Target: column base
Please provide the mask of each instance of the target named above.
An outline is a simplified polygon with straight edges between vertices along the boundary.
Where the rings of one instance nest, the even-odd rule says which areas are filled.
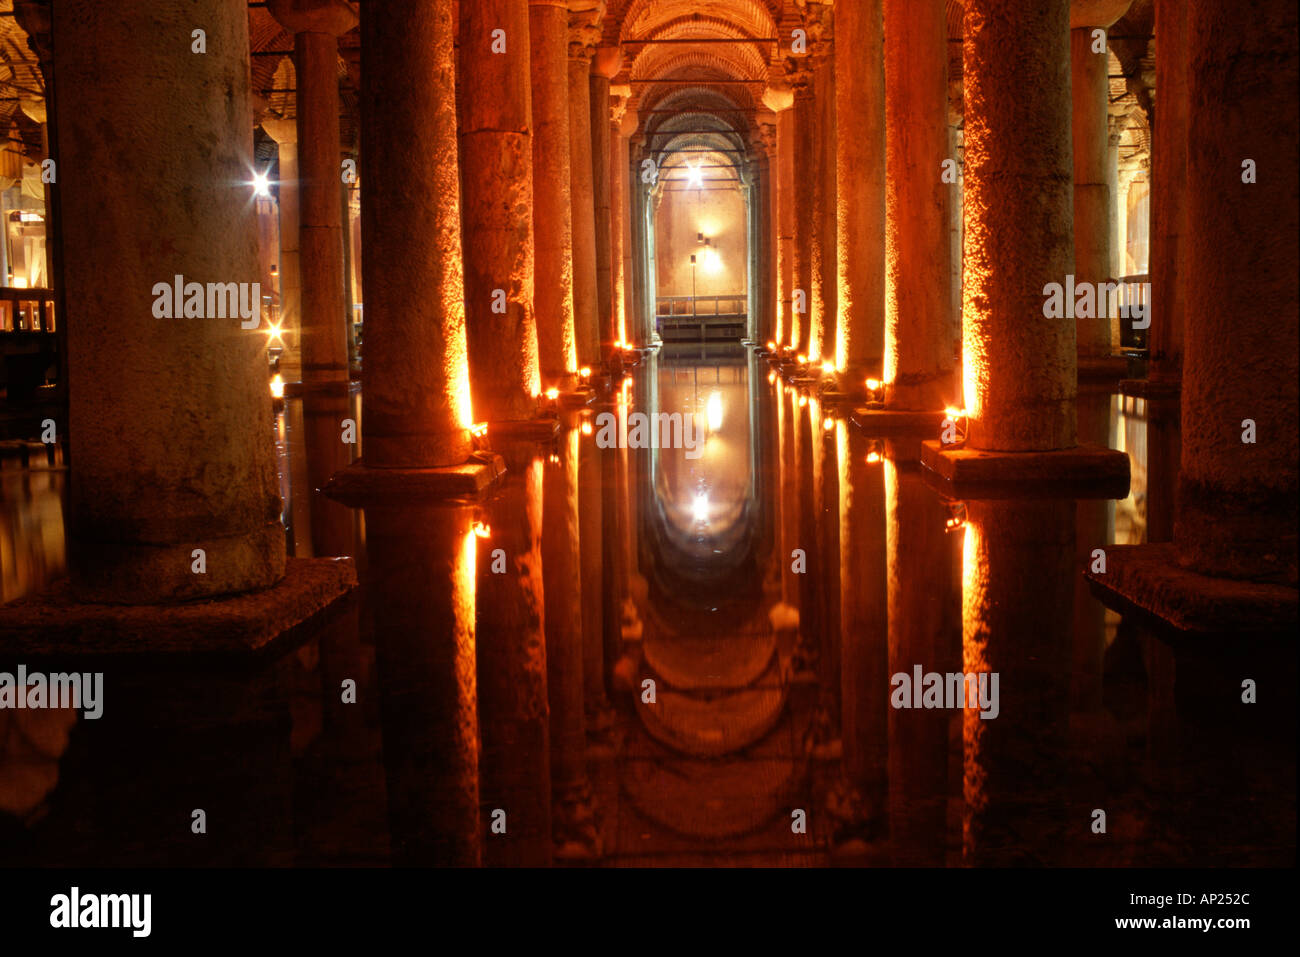
[[[1128,493],[1130,482],[1130,463],[1127,453],[1098,446],[1082,445],[1067,449],[1037,452],[1003,452],[944,446],[937,440],[927,440],[921,445],[921,463],[943,483],[945,492],[959,498],[994,499],[1020,497],[1031,494],[1093,499],[1123,499]]]
[[[496,439],[507,441],[529,440],[548,441],[558,433],[560,426],[558,419],[546,416],[523,420],[509,420],[489,423],[487,436],[489,445]]]
[[[284,381],[284,398],[301,398],[309,396],[349,397],[361,392],[361,381],[354,379],[341,379],[337,380],[311,381]]]
[[[1119,384],[1119,391],[1124,395],[1137,398],[1158,399],[1178,398],[1181,393],[1181,381],[1176,379],[1164,380],[1146,378],[1148,379],[1122,379]]]
[[[946,414],[943,410],[927,411],[918,411],[890,409],[878,404],[858,407],[853,410],[851,421],[868,436],[887,435],[905,433],[917,433],[938,434]]]
[[[169,605],[106,605],[74,601],[67,579],[38,594],[0,608],[0,625],[6,656],[51,655],[98,658],[143,655],[206,655],[237,658],[264,653],[273,645],[286,644],[310,622],[314,626],[322,623],[321,612],[337,611],[337,603],[358,584],[355,568],[351,558],[288,558],[285,577],[268,589],[209,600]]]
[[[506,471],[503,457],[490,453],[475,453],[475,457],[463,464],[439,468],[371,468],[362,458],[335,473],[322,491],[327,497],[351,507],[365,507],[379,505],[402,505],[413,501],[426,502],[475,497],[495,484]]]
[[[1212,577],[1179,566],[1177,548],[1172,542],[1132,546],[1111,546],[1106,549],[1106,573],[1085,572],[1093,595],[1109,607],[1127,614],[1135,613],[1167,636],[1184,637],[1219,635],[1294,635],[1300,591],[1289,586]]]
[[[1092,385],[1113,384],[1117,385],[1119,381],[1129,374],[1129,363],[1127,357],[1120,355],[1108,356],[1079,356],[1077,360],[1077,381],[1081,384],[1087,383]]]

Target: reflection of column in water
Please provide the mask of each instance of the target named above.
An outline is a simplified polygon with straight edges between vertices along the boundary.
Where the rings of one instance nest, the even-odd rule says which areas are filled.
[[[797,511],[797,535],[793,547],[804,552],[806,571],[798,576],[797,605],[800,617],[798,650],[806,665],[816,665],[822,631],[819,585],[821,576],[818,522],[817,486],[814,477],[811,417],[807,403],[801,409],[798,398],[793,397],[795,444],[794,464]]]
[[[621,600],[627,593],[626,568],[622,560],[624,532],[618,497],[620,451],[616,448],[596,449],[599,459],[601,523],[600,560],[605,574],[600,591],[603,661],[616,662],[621,655]],[[616,406],[600,404],[599,412],[617,414]],[[606,678],[610,669],[605,668]]]
[[[905,673],[912,677],[915,664],[924,672],[955,673],[961,665],[959,601],[953,582],[954,553],[960,538],[944,530],[948,513],[942,501],[924,482],[914,458],[901,461],[891,453],[884,464],[885,493],[887,517],[889,674]],[[945,863],[949,711],[942,709],[889,709],[888,779],[890,831],[894,865],[937,866]]]
[[[579,444],[579,505],[582,623],[584,657],[585,707],[588,712],[588,731],[602,733],[611,722],[610,708],[606,688],[603,619],[603,516],[600,451],[593,435],[583,435]]]
[[[332,475],[349,464],[354,445],[344,443],[343,421],[350,418],[356,423],[353,432],[360,436],[359,421],[353,413],[351,400],[344,391],[333,393],[308,393],[302,400],[306,460],[307,496],[310,519],[311,549],[303,554],[318,556],[336,556],[349,555],[355,553],[354,512],[349,507],[329,499],[320,492]],[[339,384],[339,390],[346,388],[345,384]]]
[[[377,659],[393,864],[478,866],[481,856],[475,620],[476,543],[470,507],[415,505],[365,509],[369,561],[366,576],[366,610],[372,622]],[[491,542],[479,539],[477,551],[489,551]]]
[[[797,496],[795,407],[797,401],[794,392],[778,381],[778,431],[780,444],[779,463],[779,495],[781,503],[780,516],[780,552],[778,560],[781,567],[782,600],[788,605],[797,607],[799,603],[798,588],[799,580],[793,569],[792,552],[798,545],[798,501]]]
[[[1114,537],[1114,503],[1106,499],[1079,500],[1076,506],[1076,573],[1074,577],[1074,627],[1072,663],[1072,699],[1077,706],[1089,712],[1100,708],[1103,661],[1106,642],[1104,605],[1092,595],[1083,573],[1092,563],[1092,551],[1098,548],[1105,549]],[[1077,402],[1078,441],[1106,448],[1113,447],[1111,428],[1111,397],[1109,386],[1097,387],[1080,384]]]
[[[831,810],[844,821],[846,837],[853,836],[880,819],[885,797],[888,689],[885,510],[882,463],[867,461],[869,441],[842,421],[837,428],[839,459],[840,588],[842,636],[841,653],[841,706],[842,778]]]
[[[964,782],[963,855],[966,864],[1001,865],[1060,860],[1060,842],[1066,833],[1087,834],[1090,821],[1086,810],[1068,807],[1061,790],[1068,767],[1064,757],[1069,713],[1069,672],[1073,578],[1079,573],[1074,561],[1075,501],[968,501],[963,560],[963,670],[999,674],[999,715],[983,720],[977,707],[964,711]]]
[[[818,405],[814,402],[811,407],[814,442],[814,473],[818,496],[819,566],[822,570],[819,579],[823,623],[822,656],[826,666],[820,673],[829,692],[829,710],[834,726],[839,725],[840,625],[841,616],[840,603],[841,586],[840,569],[841,505],[840,489],[841,451],[843,445],[840,436],[848,427],[844,420],[839,420],[835,429],[828,432],[823,425]]]
[[[484,506],[491,534],[479,550],[477,576],[476,631],[478,652],[479,710],[482,745],[480,767],[485,826],[490,826],[493,811],[505,811],[506,832],[485,834],[484,861],[490,865],[543,866],[551,862],[551,793],[545,639],[543,632],[543,589],[540,538],[542,522],[542,466],[535,443],[493,440],[506,461],[507,474],[501,490]],[[493,573],[493,551],[503,549],[505,572]]]
[[[1180,405],[1178,397],[1168,398],[1150,398],[1146,400],[1147,488],[1147,543],[1169,542],[1173,540],[1175,494],[1177,488],[1181,453]]]
[[[557,856],[580,856],[597,852],[586,763],[582,617],[580,577],[578,494],[578,429],[569,427],[557,440],[557,454],[545,470],[542,548],[545,607],[547,682],[550,711],[551,770],[554,806],[554,836]]]

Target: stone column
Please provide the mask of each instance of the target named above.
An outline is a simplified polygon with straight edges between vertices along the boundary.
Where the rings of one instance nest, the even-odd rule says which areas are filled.
[[[531,51],[532,107],[533,219],[536,273],[543,280],[534,284],[534,302],[538,339],[540,372],[543,387],[569,390],[576,384],[577,360],[574,319],[572,199],[570,185],[570,129],[568,71],[568,0],[531,0],[529,26]]]
[[[611,185],[611,139],[610,120],[611,110],[610,81],[621,66],[621,49],[614,47],[599,47],[593,57],[590,81],[591,137],[590,152],[593,169],[593,200],[595,219],[597,298],[597,321],[599,329],[600,355],[602,359],[610,357],[617,334],[614,330],[612,256]]]
[[[793,348],[797,321],[793,311],[793,289],[797,280],[795,238],[794,110],[788,109],[781,113],[778,123],[778,201],[779,259],[781,298],[777,345]]]
[[[280,338],[284,346],[280,359],[280,372],[285,383],[301,380],[301,341],[300,210],[297,129],[297,122],[293,119],[267,118],[261,123],[263,130],[278,144],[278,175],[277,190],[279,201],[280,248],[278,262],[280,285]]]
[[[963,47],[965,116],[963,345],[966,406],[969,417],[969,446],[982,450],[1025,451],[1060,449],[1075,445],[1076,342],[1073,318],[1044,318],[1044,285],[1065,282],[1072,268],[1070,113],[1068,22],[1068,0],[968,0]],[[1025,148],[1026,130],[1034,130],[1033,149]]]
[[[460,6],[458,65],[461,163],[468,174],[461,177],[464,243],[474,254],[464,258],[466,317],[473,404],[477,418],[494,423],[526,420],[535,417],[540,390],[537,332],[534,316],[533,204],[529,21],[527,0],[477,0]]]
[[[1070,51],[1071,59],[1071,129],[1073,145],[1074,205],[1074,274],[1076,284],[1103,282],[1111,276],[1111,212],[1113,200],[1108,172],[1109,92],[1107,44],[1104,31],[1127,10],[1131,0],[1074,0],[1071,11]],[[1079,356],[1089,360],[1110,357],[1119,344],[1112,339],[1112,327],[1107,303],[1098,301],[1094,317],[1076,317],[1076,331]],[[1089,361],[1080,368],[1090,373],[1097,364]]]
[[[366,291],[364,463],[379,468],[434,468],[462,464],[471,452],[471,410],[464,313],[454,79],[453,0],[438,0],[417,6],[402,18],[381,14],[378,5],[363,6],[362,156],[385,158],[362,177],[363,282]],[[426,144],[427,151],[410,149],[413,142]],[[410,83],[411,76],[427,77],[427,82]]]
[[[779,298],[778,284],[779,280],[777,206],[778,202],[777,187],[777,137],[775,117],[770,120],[760,116],[758,123],[760,133],[758,163],[759,172],[757,187],[759,191],[758,223],[761,240],[758,258],[761,284],[760,319],[755,340],[761,344],[771,340],[776,335]]]
[[[610,260],[611,282],[611,329],[613,341],[623,343],[627,342],[626,275],[624,269],[624,236],[627,204],[628,152],[627,142],[622,133],[623,119],[631,93],[630,86],[610,88],[609,130],[610,148],[609,178],[610,192]]]
[[[814,177],[811,232],[811,321],[808,348],[809,361],[816,364],[834,360],[837,293],[836,237],[837,229],[837,177],[835,59],[831,36],[831,8],[829,4],[810,4],[808,10],[812,20],[808,31],[812,54],[815,109],[812,173]]]
[[[794,134],[791,152],[794,159],[793,182],[793,235],[792,296],[791,347],[795,354],[808,355],[811,325],[811,290],[813,278],[812,250],[814,218],[810,214],[813,207],[813,192],[816,179],[815,164],[810,161],[816,148],[814,126],[815,105],[812,87],[812,70],[805,60],[789,76],[794,91],[793,118]]]
[[[884,113],[888,122],[887,241],[881,241],[878,222],[869,219],[861,232],[859,257],[871,263],[869,277],[877,279],[882,251],[887,250],[888,277],[885,300],[885,398],[889,407],[912,410],[938,410],[957,401],[951,319],[950,203],[953,187],[943,176],[949,155],[946,17],[943,0],[884,0],[884,24],[890,40],[884,52]],[[842,206],[842,216],[862,218],[886,187],[861,175],[854,177],[855,195]],[[853,112],[871,114],[872,125],[865,128],[874,135],[876,115],[867,105],[878,101],[875,89],[858,92]],[[850,156],[846,169],[879,170],[878,158]],[[846,143],[857,141],[856,149],[877,145],[871,135],[841,137],[841,154]],[[870,298],[864,305],[868,318],[879,305],[877,288],[873,282],[865,284]],[[838,22],[842,35],[852,21],[843,15]],[[863,49],[868,37],[852,42],[853,49]],[[880,48],[878,38],[869,48]],[[879,30],[879,12],[873,22]]]
[[[341,0],[270,0],[268,8],[276,19],[294,38],[300,191],[301,347],[302,378],[308,389],[341,395],[349,378],[345,308],[342,222],[338,66],[338,37],[355,27],[358,18],[352,5]]]
[[[1187,295],[1182,397],[1182,457],[1174,537],[1181,565],[1208,575],[1265,580],[1296,586],[1298,354],[1295,268],[1298,202],[1293,175],[1297,167],[1297,50],[1295,5],[1281,0],[1261,0],[1251,5],[1251,29],[1241,30],[1242,5],[1226,0],[1204,0],[1190,7],[1188,25],[1190,113],[1187,160],[1187,277],[1195,277],[1195,295]],[[1244,439],[1248,419],[1253,426],[1251,441]]]
[[[636,206],[632,193],[637,174],[632,163],[631,138],[639,127],[639,118],[636,112],[627,109],[621,120],[619,142],[619,182],[620,192],[619,211],[622,224],[621,250],[622,256],[624,335],[625,342],[641,344],[644,340],[641,331],[643,324],[638,303],[636,276],[634,268],[634,254],[633,228]]]
[[[1151,177],[1150,226],[1151,327],[1148,334],[1149,380],[1175,384],[1181,379],[1185,308],[1185,293],[1188,96],[1187,0],[1157,0],[1155,8],[1155,29],[1160,52],[1156,59],[1156,78],[1159,114],[1153,130]]]
[[[590,70],[599,37],[599,25],[604,9],[591,9],[588,0],[571,0],[569,26],[568,94],[570,126],[573,286],[578,366],[595,368],[601,360],[597,289],[597,241],[595,203],[594,165],[592,153],[591,94]]]
[[[130,170],[115,180],[108,201],[102,176],[60,175],[68,314],[69,430],[76,444],[70,494],[70,574],[79,601],[158,604],[269,587],[285,575],[285,540],[272,443],[265,333],[241,327],[238,291],[233,311],[204,317],[185,316],[186,295],[174,302],[175,283],[256,283],[258,267],[256,223],[248,183],[252,157],[247,10],[234,0],[133,0],[109,7],[89,0],[69,0],[53,7],[53,32],[59,39],[54,61],[60,89],[55,118],[63,170]],[[127,129],[166,130],[166,149],[140,151]],[[189,35],[199,21],[207,32],[208,54],[191,54]],[[253,320],[260,322],[260,302],[246,286]],[[203,549],[206,571],[195,573],[195,549]],[[104,71],[105,57],[132,68]],[[183,37],[185,42],[158,43],[159,35]]]

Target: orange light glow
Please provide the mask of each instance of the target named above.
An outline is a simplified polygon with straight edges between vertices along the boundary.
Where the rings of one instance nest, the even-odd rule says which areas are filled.
[[[480,538],[486,538],[490,537],[491,533],[490,527],[481,522],[476,521],[474,524],[473,529],[475,535]]]
[[[798,402],[799,407],[806,407],[808,403],[808,397],[800,394]]]
[[[553,401],[557,399],[560,391],[556,388],[551,388],[546,390],[545,397],[549,400]]]
[[[484,422],[474,423],[470,428],[471,434],[476,437],[481,437],[486,435],[488,430],[488,423]]]
[[[868,464],[876,464],[881,461],[881,457],[879,453],[875,451],[873,451],[867,454],[866,460]]]
[[[284,394],[284,382],[280,374],[276,373],[273,377],[270,384],[270,390],[272,397],[278,399],[283,398]]]
[[[593,432],[593,428],[590,422],[584,421],[581,426],[582,434],[587,435],[591,435]]]
[[[585,366],[579,369],[579,376],[585,379],[591,377],[591,368]]]
[[[823,420],[823,426],[824,430],[828,432],[833,430],[835,425],[835,420],[829,417]]]
[[[882,384],[880,380],[872,378],[868,378],[865,383],[868,390],[872,392],[876,392],[880,390],[882,386]]]

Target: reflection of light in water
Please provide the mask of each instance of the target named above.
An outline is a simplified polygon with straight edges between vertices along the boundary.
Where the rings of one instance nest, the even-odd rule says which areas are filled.
[[[707,422],[709,430],[716,432],[721,428],[722,420],[722,397],[720,392],[714,391],[710,395],[707,401],[706,410]]]
[[[701,523],[706,523],[708,519],[709,509],[709,502],[707,494],[703,493],[697,493],[694,500],[693,509],[693,516],[695,521]]]

